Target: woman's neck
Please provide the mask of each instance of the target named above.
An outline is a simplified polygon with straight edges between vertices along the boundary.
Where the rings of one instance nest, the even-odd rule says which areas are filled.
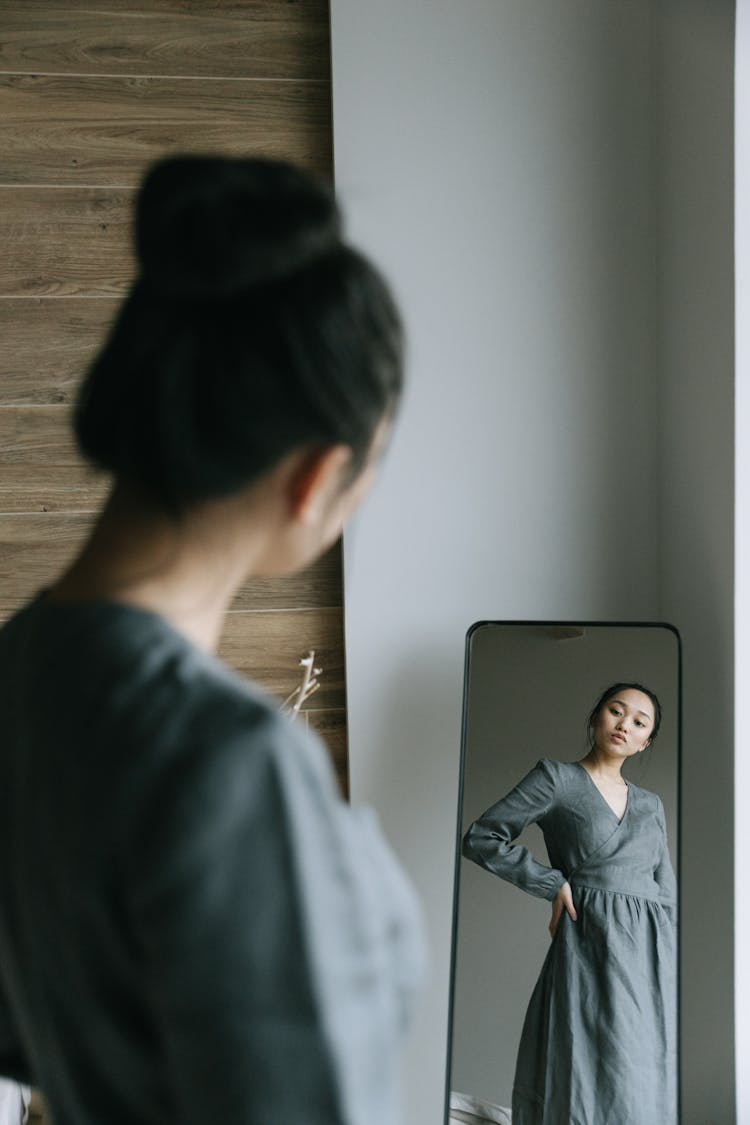
[[[158,613],[199,647],[215,652],[226,612],[237,590],[253,568],[253,558],[262,548],[262,533],[250,530],[251,525],[236,498],[208,503],[192,510],[190,514],[176,521],[148,503],[133,489],[120,484],[115,487],[82,551],[62,577],[51,587],[48,595],[53,601],[114,600]]]
[[[621,771],[624,763],[622,758],[614,758],[601,751],[594,745],[587,755],[581,760],[581,764],[594,776],[606,782],[618,785],[625,784]]]

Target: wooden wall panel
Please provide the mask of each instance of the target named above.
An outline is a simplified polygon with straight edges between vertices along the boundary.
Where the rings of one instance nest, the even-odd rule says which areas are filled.
[[[67,296],[107,297],[124,295],[133,272],[131,248],[131,216],[132,190],[127,188],[14,187],[0,184],[0,243],[5,248],[0,260],[0,297]]]
[[[310,650],[316,650],[315,663],[323,668],[320,690],[313,695],[316,709],[342,708],[344,700],[344,674],[342,640],[342,610],[333,608],[304,611],[233,612],[228,615],[219,648],[219,655],[240,672],[257,679],[256,669],[263,669],[263,687],[279,699],[285,699],[300,682],[299,658]]]
[[[80,377],[101,342],[119,304],[116,299],[83,299],[29,298],[0,301],[0,406],[16,406],[61,404],[72,402]],[[13,247],[6,249],[13,256]]]
[[[0,243],[0,337],[0,618],[6,617],[55,576],[81,544],[110,483],[81,463],[70,435],[70,408],[76,388],[132,279],[131,208],[133,192],[148,162],[176,150],[288,156],[322,175],[331,175],[330,82],[327,0],[141,0],[0,0]],[[345,705],[341,555],[339,545],[303,574],[248,583],[235,598],[222,641],[221,656],[280,698],[297,685],[299,657],[315,647],[325,668],[323,684],[304,719],[329,743],[344,788],[346,784]]]
[[[2,179],[5,184],[93,185],[97,184],[136,185],[148,163],[167,153],[189,151],[281,156],[294,159],[320,174],[329,171],[331,162],[330,93],[326,85],[297,82],[115,77],[0,75],[0,150],[2,154]],[[85,119],[80,115],[83,102],[88,103]]]
[[[64,512],[0,514],[0,614],[5,618],[24,601],[50,582],[60,568],[72,557],[93,522],[93,512]]]
[[[0,511],[7,513],[78,511],[94,511],[106,496],[108,481],[81,461],[73,439],[69,406],[20,406],[12,408],[0,408]],[[0,595],[0,605],[7,606],[11,597],[17,592],[12,574],[6,576]]]
[[[314,731],[323,739],[330,753],[344,793],[348,796],[348,784],[347,735],[345,692],[342,696],[339,706],[322,709],[316,706],[316,696],[311,701],[310,706],[306,709],[305,716],[309,729]]]
[[[208,0],[109,0],[0,0],[0,72],[29,73],[195,76],[318,81],[329,84],[329,55],[328,0],[267,0],[219,3]]]

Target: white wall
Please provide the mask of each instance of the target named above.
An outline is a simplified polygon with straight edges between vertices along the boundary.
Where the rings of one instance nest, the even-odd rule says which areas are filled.
[[[540,0],[453,2],[449,0],[332,0],[335,171],[354,237],[371,248],[397,285],[411,336],[410,391],[380,485],[346,542],[346,638],[352,798],[376,804],[424,899],[432,943],[433,974],[407,1064],[407,1102],[424,1107],[424,1121],[438,1122],[442,1111],[452,897],[453,832],[458,774],[463,640],[468,624],[479,618],[649,618],[656,612],[656,496],[652,486],[656,444],[653,307],[649,8],[645,2],[578,2],[574,9]]]
[[[707,1057],[716,1123],[732,1120],[731,905],[726,838],[732,807],[730,744],[712,705],[725,705],[732,673],[727,608],[731,579],[731,527],[727,529],[731,424],[725,311],[715,309],[727,287],[725,240],[729,207],[717,219],[709,208],[726,203],[725,88],[730,5],[721,0],[684,0],[705,34],[709,10],[722,17],[708,72],[719,89],[704,93],[701,57],[695,82],[708,104],[694,107],[701,135],[715,136],[716,174],[703,169],[694,191],[706,190],[707,212],[698,219],[713,321],[701,316],[698,279],[686,309],[707,331],[662,335],[658,318],[668,296],[656,263],[657,229],[674,184],[657,180],[658,133],[654,58],[668,51],[669,22],[655,25],[652,0],[331,0],[336,178],[355,240],[371,249],[396,285],[410,333],[410,389],[380,484],[345,543],[346,631],[352,796],[376,805],[424,900],[432,944],[433,972],[406,1067],[407,1106],[429,1123],[441,1121],[451,919],[453,834],[458,773],[463,641],[467,625],[480,618],[617,619],[685,618],[690,672],[688,832],[701,833],[687,849],[688,925],[698,925],[698,886],[714,857],[711,902],[711,956],[699,961],[709,1006],[699,1022],[691,996],[705,933],[687,937],[690,973],[685,1051],[691,1063]],[[680,491],[681,475],[698,487],[706,533],[690,537],[691,497]],[[684,226],[676,228],[665,268],[677,273]],[[698,407],[710,432],[693,469]],[[689,410],[678,402],[681,363],[690,377]],[[667,436],[658,411],[676,408]],[[681,120],[678,97],[661,120]],[[719,250],[704,231],[719,222]],[[709,822],[700,815],[701,793],[709,796]],[[717,378],[719,409],[705,387]],[[690,84],[673,53],[678,83]],[[670,368],[666,389],[658,376],[663,364]],[[704,675],[716,694],[700,695]]]

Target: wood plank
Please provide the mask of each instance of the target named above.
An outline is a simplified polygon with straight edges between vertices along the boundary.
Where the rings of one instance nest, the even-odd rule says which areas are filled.
[[[93,521],[93,514],[67,513],[62,514],[51,512],[27,515],[0,515],[0,617],[7,617],[52,581],[69,562],[81,545]]]
[[[145,167],[160,156],[184,151],[289,157],[322,175],[331,171],[330,88],[299,83],[147,78],[63,77],[0,75],[0,183],[7,185],[31,184],[134,185],[140,181]]]
[[[6,616],[19,608],[42,587],[52,582],[81,546],[94,520],[94,509],[78,511],[73,509],[71,500],[58,499],[57,505],[50,499],[48,510],[0,513],[0,613]],[[304,611],[318,609],[340,613],[342,603],[341,548],[338,542],[310,567],[296,574],[248,581],[238,593],[232,605],[232,613]],[[7,465],[0,472],[0,480],[4,480],[7,470]]]
[[[71,407],[55,405],[54,406],[0,407],[0,466],[16,465],[29,466],[55,466],[60,467],[81,466],[82,459],[77,451],[72,431]]]
[[[133,259],[131,249],[131,191],[127,189],[23,188],[0,188],[0,241],[6,250],[0,258],[0,296],[82,295],[111,297],[126,294],[133,272]]]
[[[343,586],[341,541],[339,541],[312,565],[297,573],[270,578],[252,578],[241,587],[232,603],[231,610],[339,608],[343,605]]]
[[[43,1098],[39,1090],[32,1089],[29,1110],[29,1122],[35,1122],[39,1125],[44,1125],[49,1120],[47,1115]]]
[[[106,477],[96,475],[84,465],[59,467],[17,464],[13,465],[3,465],[0,469],[0,514],[44,513],[49,512],[90,513],[97,512],[106,497],[109,485]]]
[[[67,511],[92,512],[98,509],[109,488],[108,478],[90,468],[79,455],[73,437],[69,405],[22,407],[0,407],[0,513]]]
[[[214,0],[98,0],[87,3],[83,0],[1,0],[0,5],[0,70],[19,72],[191,75],[220,75],[237,78],[280,78],[315,81],[329,80],[328,0],[307,0],[303,3],[291,3],[287,0],[240,0],[222,4]]]
[[[349,797],[348,779],[348,759],[347,720],[345,708],[338,709],[318,710],[314,708],[305,712],[309,729],[315,731],[325,744],[331,756],[343,795]],[[314,695],[311,704],[316,700]]]
[[[112,299],[79,299],[31,298],[22,300],[0,300],[0,338],[4,342],[0,352],[0,406],[60,404],[72,402],[79,382],[104,339],[107,329],[119,306],[119,301]]]
[[[299,683],[299,660],[311,649],[316,650],[316,663],[322,666],[321,687],[314,697],[320,709],[339,709],[345,705],[343,654],[343,613],[341,609],[315,609],[301,611],[293,610],[276,612],[228,613],[218,655],[240,673],[257,682],[280,702],[290,694]]]

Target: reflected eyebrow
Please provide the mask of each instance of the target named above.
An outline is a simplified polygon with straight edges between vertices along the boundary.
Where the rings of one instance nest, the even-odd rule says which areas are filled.
[[[610,702],[618,703],[622,708],[628,709],[628,704],[616,698],[615,700],[610,700]],[[646,718],[651,720],[652,716],[645,712],[641,710],[635,712],[645,717]]]

